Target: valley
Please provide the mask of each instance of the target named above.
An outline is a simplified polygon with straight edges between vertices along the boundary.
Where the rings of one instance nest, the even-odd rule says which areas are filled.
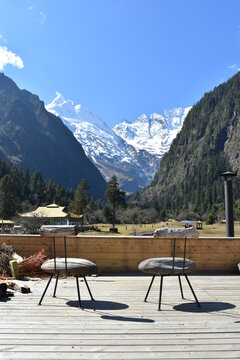
[[[166,110],[163,115],[153,113],[148,117],[144,114],[140,115],[135,121],[131,122],[125,120],[115,125],[112,129],[97,115],[91,110],[86,108],[82,105],[75,105],[73,101],[65,99],[59,92],[56,97],[51,104],[46,105],[46,109],[55,115],[60,117],[66,126],[71,130],[75,137],[80,143],[89,159],[92,161],[102,174],[106,181],[109,181],[112,175],[116,175],[122,189],[128,193],[132,193],[142,189],[150,183],[159,167],[162,157],[168,150],[173,140],[181,129],[184,121],[191,107]]]

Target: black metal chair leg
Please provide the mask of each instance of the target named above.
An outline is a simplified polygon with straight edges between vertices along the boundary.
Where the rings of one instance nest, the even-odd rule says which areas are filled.
[[[160,285],[159,300],[159,304],[158,309],[160,312],[161,308],[161,303],[162,293],[163,279],[163,275],[161,275]]]
[[[184,299],[183,291],[182,287],[181,278],[179,274],[178,276],[180,288],[182,299]]]
[[[78,277],[76,274],[76,280],[77,290],[78,296],[79,306],[82,310],[82,304],[80,296],[80,292],[79,285]]]
[[[148,289],[147,292],[147,293],[145,297],[144,302],[148,301],[147,300],[148,295],[152,286],[155,276],[156,275],[153,276]]]
[[[41,303],[45,295],[47,290],[54,275],[55,274],[52,274],[49,279],[44,291],[38,305],[41,305]]]
[[[53,297],[56,297],[56,291],[59,277],[59,272],[57,272],[56,275],[56,279],[55,286],[54,290]]]
[[[191,290],[196,302],[198,307],[200,307],[201,306],[196,296],[194,291],[188,278],[186,274],[184,274],[185,277]]]
[[[93,299],[94,301],[94,299],[90,290],[90,288],[86,279],[84,275],[83,277],[86,285],[92,301]]]

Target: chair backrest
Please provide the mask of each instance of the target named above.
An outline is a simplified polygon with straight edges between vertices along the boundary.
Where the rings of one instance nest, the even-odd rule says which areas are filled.
[[[44,237],[51,237],[52,239],[53,249],[54,269],[55,273],[57,272],[56,267],[56,243],[55,238],[58,237],[62,237],[63,235],[64,243],[64,248],[65,268],[66,274],[68,273],[67,262],[67,235],[77,235],[77,227],[74,225],[42,225],[40,229],[40,235]]]
[[[56,249],[55,236],[52,237],[53,245],[53,252],[54,266],[54,270],[56,274]],[[64,252],[65,264],[65,268],[66,274],[68,273],[67,266],[67,249],[66,240],[66,236],[64,236]]]
[[[176,250],[176,240],[178,239],[174,238],[172,239],[173,241],[172,258],[173,258],[172,265],[172,272],[174,275],[175,266]],[[186,242],[187,238],[185,236],[184,239],[184,245],[183,256],[182,260],[183,258],[183,263],[182,272],[184,273],[185,264],[186,260]],[[183,239],[179,239],[177,240],[181,240]]]

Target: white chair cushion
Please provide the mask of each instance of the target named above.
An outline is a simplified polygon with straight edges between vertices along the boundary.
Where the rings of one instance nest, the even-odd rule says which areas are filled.
[[[173,268],[173,258],[171,257],[165,257],[161,258],[150,258],[145,260],[140,263],[138,267],[141,272],[157,275],[171,275],[171,274],[175,275],[192,272],[193,271],[195,267],[195,263],[191,260],[189,259],[185,259],[185,264],[183,258],[177,258],[177,256],[174,260],[174,271]],[[183,263],[184,265],[184,271],[183,268]]]
[[[67,258],[67,270],[69,274],[82,276],[96,274],[98,273],[98,269],[96,264],[86,259],[78,258]],[[49,273],[54,273],[55,271],[54,263],[54,259],[50,259],[43,263],[41,267],[42,270]],[[60,273],[66,273],[65,262],[65,258],[56,258],[56,270]]]

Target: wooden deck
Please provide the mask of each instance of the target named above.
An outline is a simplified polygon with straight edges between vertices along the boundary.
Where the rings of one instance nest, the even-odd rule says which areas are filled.
[[[240,359],[240,275],[194,275],[189,277],[202,307],[198,308],[192,300],[192,296],[183,279],[184,292],[186,300],[181,299],[177,277],[165,278],[164,282],[162,304],[162,311],[157,312],[159,285],[159,279],[155,279],[148,303],[142,303],[150,280],[148,276],[102,276],[89,278],[89,284],[96,301],[91,303],[84,282],[80,283],[81,296],[83,300],[84,310],[78,308],[76,287],[74,278],[60,279],[57,291],[57,298],[51,297],[54,283],[46,295],[41,306],[37,305],[47,280],[31,283],[32,293],[28,294],[17,293],[7,301],[0,301],[0,359],[37,359],[41,360],[62,359],[70,360],[75,359],[137,359]]]

